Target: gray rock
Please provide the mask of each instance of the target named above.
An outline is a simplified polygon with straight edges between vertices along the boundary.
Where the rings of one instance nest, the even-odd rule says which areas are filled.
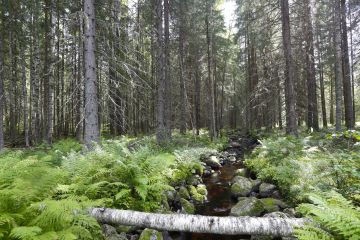
[[[209,157],[204,159],[203,161],[209,166],[213,168],[216,168],[217,169],[221,167],[220,161],[218,157],[213,155]]]
[[[264,198],[259,200],[263,203],[264,207],[265,208],[267,213],[276,212],[280,211],[280,209],[284,209],[284,208],[288,207],[286,203],[282,202],[281,200],[270,198]]]
[[[106,240],[127,240],[126,233],[124,233],[118,234],[116,228],[110,225],[105,224],[103,225],[102,226],[102,230],[104,234]]]
[[[231,156],[227,159],[231,162],[236,162],[237,160],[235,156]]]
[[[182,186],[181,186],[178,192],[179,198],[183,198],[188,200],[189,198],[190,200],[190,195],[186,187]]]
[[[249,179],[244,177],[238,176],[237,176],[233,179],[233,183],[231,187],[231,192],[234,197],[243,197],[247,196],[252,192],[253,186],[253,182]]]
[[[193,175],[187,180],[187,184],[190,185],[196,186],[202,183],[202,180],[200,176],[198,175]]]
[[[296,212],[294,208],[287,208],[283,210],[284,213],[291,217],[295,217],[296,216]]]
[[[265,210],[263,204],[258,199],[253,197],[248,197],[250,198],[241,198],[239,202],[231,209],[230,215],[233,216],[261,216],[261,215]]]
[[[141,234],[139,240],[163,240],[163,238],[162,233],[155,230],[146,228]]]
[[[281,212],[273,212],[271,213],[265,214],[264,217],[277,218],[289,218],[285,213]]]
[[[195,208],[194,204],[193,204],[185,199],[181,198],[183,199],[180,199],[180,202],[184,213],[189,214],[194,214],[195,212]]]
[[[275,190],[276,190],[276,186],[272,184],[266,183],[262,183],[259,187],[259,192],[260,196],[264,198],[271,197]]]
[[[236,177],[237,176],[246,177],[246,169],[242,168],[239,169],[238,168],[235,172]]]

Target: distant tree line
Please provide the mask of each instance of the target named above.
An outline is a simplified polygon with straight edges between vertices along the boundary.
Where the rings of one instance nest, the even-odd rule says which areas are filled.
[[[181,133],[191,130],[198,135],[201,128],[209,128],[210,138],[217,138],[222,128],[273,128],[286,126],[287,133],[296,135],[298,126],[305,125],[315,131],[332,124],[340,131],[344,122],[347,129],[353,129],[356,122],[359,67],[359,35],[360,3],[355,0],[333,0],[329,1],[299,0],[291,1],[285,0],[255,1],[237,1],[236,26],[232,29],[226,28],[221,9],[221,1],[213,0],[95,0],[74,1],[60,0],[42,0],[14,1],[0,0],[0,150],[5,146],[35,146],[43,142],[50,144],[56,139],[66,137],[75,137],[90,147],[93,141],[98,143],[101,135],[113,136],[125,134],[135,135],[156,133],[159,144],[169,141],[173,130],[178,128]]]

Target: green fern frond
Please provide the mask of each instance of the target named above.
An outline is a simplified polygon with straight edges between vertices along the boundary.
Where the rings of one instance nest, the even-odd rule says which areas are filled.
[[[10,234],[10,237],[14,239],[23,240],[32,240],[42,232],[42,229],[36,226],[32,227],[17,227],[13,228]]]

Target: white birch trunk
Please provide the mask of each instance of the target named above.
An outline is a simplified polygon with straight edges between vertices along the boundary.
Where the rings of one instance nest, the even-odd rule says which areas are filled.
[[[206,233],[229,235],[259,235],[282,236],[292,236],[295,227],[300,227],[304,225],[307,220],[303,219],[287,218],[289,219],[279,218],[270,218],[240,217],[221,217],[194,215],[176,214],[165,214],[147,213],[124,210],[98,208],[90,209],[90,214],[101,223],[136,226],[161,230],[181,232]]]

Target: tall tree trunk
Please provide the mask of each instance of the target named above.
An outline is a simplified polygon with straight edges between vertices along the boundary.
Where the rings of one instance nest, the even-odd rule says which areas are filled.
[[[185,134],[186,130],[186,98],[185,91],[186,83],[185,78],[186,74],[185,55],[184,50],[185,52],[185,45],[186,23],[186,12],[184,8],[186,3],[186,0],[184,1],[180,1],[179,4],[180,11],[179,16],[180,20],[179,25],[179,57],[180,79],[180,92],[181,104],[180,109],[181,107],[180,116],[180,132],[181,134]]]
[[[79,49],[77,63],[77,87],[76,85],[77,93],[77,107],[76,111],[77,115],[76,122],[76,136],[79,141],[82,142],[84,141],[84,40],[83,42],[84,34],[84,29],[83,16],[84,15],[80,14],[79,31],[79,40],[78,44]]]
[[[337,131],[341,131],[342,127],[341,128],[342,114],[342,92],[343,74],[342,61],[341,36],[341,10],[340,1],[335,0],[335,22],[334,20],[335,28],[334,36],[335,52],[335,93],[336,111],[336,115],[335,119],[336,129]]]
[[[167,139],[169,140],[171,139],[172,123],[172,110],[171,87],[171,77],[170,54],[170,0],[164,0],[164,50],[165,64],[164,69],[165,73],[165,123]]]
[[[165,43],[164,40],[163,17],[163,0],[155,0],[155,11],[156,15],[155,18],[156,40],[156,74],[158,82],[158,90],[157,113],[157,131],[156,135],[158,144],[161,145],[165,143],[169,140],[168,136],[166,115],[167,111],[166,106],[167,106],[166,99],[166,94],[168,94],[166,91],[166,74],[165,70],[167,63],[166,65],[165,51],[164,47]]]
[[[305,14],[306,36],[306,64],[307,76],[308,112],[308,117],[307,122],[308,128],[312,128],[316,131],[320,130],[319,129],[318,114],[317,91],[316,79],[315,70],[315,60],[314,47],[313,26],[312,22],[313,16],[312,11],[314,2],[311,0],[305,0]]]
[[[318,55],[318,65],[320,86],[321,100],[322,115],[323,127],[326,128],[328,127],[327,115],[326,104],[325,88],[324,79],[324,68],[322,60],[323,60],[322,54],[323,48],[321,42],[322,37],[321,36],[321,30],[319,27],[318,32],[316,39],[316,43]]]
[[[195,103],[195,122],[196,130],[196,134],[198,137],[200,133],[201,121],[201,77],[199,72],[198,61],[198,54],[196,54],[195,57],[195,74],[194,78],[195,84],[194,82],[195,88],[195,97],[194,95]]]
[[[52,144],[53,126],[53,83],[53,70],[52,44],[53,40],[52,23],[53,19],[52,8],[52,0],[46,0],[45,3],[45,50],[43,79],[44,87],[44,106],[43,104],[44,109],[45,129],[45,140],[48,144]]]
[[[31,29],[32,35],[30,69],[30,91],[31,99],[30,97],[31,107],[31,141],[32,145],[36,145],[40,140],[40,119],[39,96],[39,72],[40,58],[39,60],[40,53],[39,49],[38,28],[38,14],[39,16],[38,9],[37,1],[33,0],[32,5],[32,20]]]
[[[286,132],[291,135],[297,135],[296,113],[296,109],[294,85],[294,64],[292,56],[291,43],[290,19],[289,14],[289,4],[288,0],[281,0],[282,25],[282,33],[283,37],[284,53],[286,61],[285,78],[285,87],[286,109],[286,124],[287,122]]]
[[[30,146],[29,139],[29,133],[28,114],[28,98],[27,89],[26,70],[26,63],[24,50],[24,46],[23,45],[21,49],[22,71],[21,69],[22,75],[22,88],[23,108],[23,114],[24,134],[25,146],[28,147]]]
[[[346,0],[341,0],[341,34],[342,38],[341,42],[342,52],[343,82],[344,101],[345,111],[345,121],[347,129],[353,129],[354,127],[353,109],[352,90],[350,64],[349,57],[347,25],[346,16],[347,16],[346,9]]]
[[[211,29],[212,25],[211,24],[212,8],[211,3],[207,3],[209,4],[207,11],[208,11],[206,15],[206,29],[207,51],[207,56],[208,84],[207,89],[208,87],[208,105],[209,135],[212,140],[216,138],[217,136],[216,126],[215,105],[214,87],[214,83],[212,69],[213,64],[212,45],[212,36]]]
[[[97,81],[96,68],[95,47],[95,15],[94,0],[84,0],[85,21],[84,38],[84,54],[85,76],[85,120],[84,143],[88,149],[93,149],[93,143],[98,143],[100,140],[100,134],[98,114],[98,101],[96,81]]]
[[[4,146],[4,129],[3,125],[4,111],[4,105],[5,99],[4,94],[3,73],[3,47],[2,49],[3,43],[3,38],[2,40],[3,32],[3,31],[0,27],[0,151],[3,150]],[[2,19],[2,11],[0,11],[0,16]],[[1,24],[0,26],[1,28]]]

